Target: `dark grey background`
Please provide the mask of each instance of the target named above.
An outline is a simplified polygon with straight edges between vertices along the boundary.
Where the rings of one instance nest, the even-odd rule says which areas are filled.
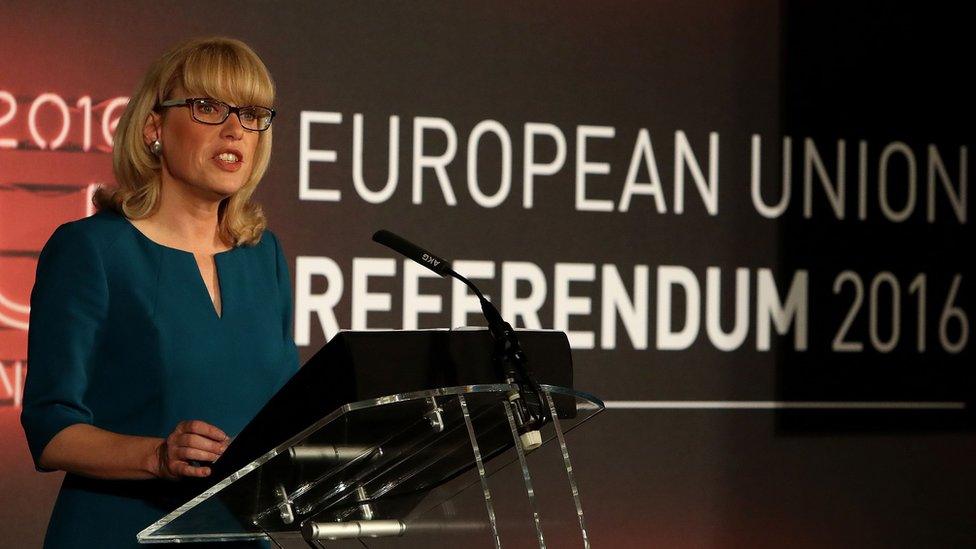
[[[949,356],[931,336],[926,353],[913,352],[915,310],[906,285],[919,272],[929,273],[929,332],[934,330],[953,273],[964,274],[957,303],[972,312],[968,257],[972,248],[972,227],[953,222],[940,187],[939,223],[925,223],[925,145],[937,144],[953,180],[958,183],[958,147],[972,145],[972,89],[965,78],[970,62],[968,14],[931,3],[834,5],[815,2],[571,2],[534,3],[204,3],[107,3],[74,6],[25,4],[0,6],[0,88],[31,96],[53,88],[66,95],[125,96],[158,53],[184,37],[224,33],[246,40],[264,59],[279,85],[273,165],[257,193],[292,262],[298,256],[328,256],[341,265],[347,289],[337,310],[340,327],[349,327],[352,257],[394,257],[368,240],[378,227],[402,232],[448,258],[496,260],[496,280],[482,283],[487,294],[499,295],[501,261],[533,261],[546,272],[550,291],[540,317],[544,327],[552,325],[552,266],[558,262],[595,263],[598,280],[573,286],[573,294],[591,296],[599,313],[599,265],[615,264],[630,287],[634,264],[650,266],[648,350],[634,350],[619,324],[616,350],[575,350],[577,386],[608,400],[971,401],[973,393],[971,351]],[[971,456],[975,446],[968,412],[777,412],[758,410],[610,410],[570,437],[594,547],[962,547],[976,544]],[[732,352],[717,351],[702,334],[688,351],[654,351],[655,268],[679,264],[693,269],[702,284],[708,266],[723,268],[723,327],[730,328],[734,268],[772,268],[782,293],[795,269],[810,270],[810,349],[791,351],[792,334],[774,337],[773,351],[755,351],[755,311],[744,347]],[[850,304],[850,294],[833,295],[832,280],[843,269],[854,269],[868,282],[878,271],[893,270],[902,285],[902,344],[891,353],[831,353],[830,342]],[[618,201],[638,129],[650,130],[669,213],[657,214],[649,197],[635,197],[628,212],[582,212],[574,210],[575,127],[583,124],[615,126],[616,139],[591,141],[587,156],[613,165],[610,175],[588,177],[588,195]],[[857,140],[870,145],[869,196],[874,196],[878,151],[891,141],[905,141],[917,155],[919,196],[915,215],[902,224],[882,221],[873,199],[866,222],[855,217]],[[57,484],[57,477],[34,474],[22,448],[0,472],[0,525],[4,538],[29,547],[39,544]],[[483,119],[499,120],[513,136],[512,194],[498,209],[475,206],[465,186],[466,136]],[[448,170],[459,205],[445,205],[428,170],[421,207],[410,203],[412,126],[413,116],[443,116],[459,131],[458,153]],[[801,216],[802,139],[812,137],[832,174],[836,139],[847,140],[848,220],[836,220],[816,183],[813,220]],[[709,132],[720,133],[719,216],[708,216],[687,173],[685,214],[673,214],[674,136],[683,130],[705,170]],[[536,178],[534,209],[521,207],[522,125],[527,122],[555,123],[567,135],[567,162],[557,176]],[[386,177],[387,117],[401,116],[400,184],[391,201],[373,206],[356,196],[351,181],[352,114],[366,117],[366,178],[377,187]],[[314,186],[342,190],[341,202],[303,202],[298,200],[299,118],[301,110],[342,112],[343,125],[313,130],[313,146],[339,150],[339,162],[312,166]],[[759,217],[749,199],[750,135],[764,137],[763,187],[768,201],[775,199],[781,170],[778,141],[787,134],[794,140],[793,201],[779,221]],[[370,290],[393,293],[393,311],[369,315],[372,326],[400,327],[402,278],[371,280]],[[421,327],[448,327],[450,287],[443,281],[423,281],[422,292],[443,295],[445,314],[421,316]],[[480,176],[487,191],[499,172],[495,141],[484,140]],[[13,410],[3,410],[4,439],[23,447]],[[572,317],[572,330],[594,329],[599,347],[599,317]],[[313,320],[313,342],[300,350],[305,359],[325,342],[320,326]],[[865,308],[850,333],[867,342]]]

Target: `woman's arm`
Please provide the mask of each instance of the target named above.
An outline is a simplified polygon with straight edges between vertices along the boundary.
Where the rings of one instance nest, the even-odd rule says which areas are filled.
[[[293,312],[291,288],[291,280],[284,252],[277,237],[269,230],[265,232],[270,235],[274,242],[276,267],[276,274],[280,307],[282,314],[282,332],[286,354],[285,361],[289,369],[289,377],[300,367],[298,352],[293,335]]]
[[[196,420],[181,422],[166,439],[117,434],[88,424],[74,424],[64,429],[54,436],[44,449],[39,459],[39,465],[45,468],[62,470],[83,476],[104,479],[143,479],[158,478],[175,479],[183,476],[194,477],[207,477],[211,468],[191,465],[188,461],[214,462],[223,452],[229,441],[227,436],[219,429],[205,422]]]
[[[31,314],[28,338],[28,369],[21,417],[31,453],[39,470],[59,469],[84,476],[107,479],[177,478],[183,476],[209,476],[209,467],[196,467],[189,460],[213,462],[226,448],[227,437],[220,429],[201,421],[182,421],[167,438],[121,435],[94,426],[94,415],[85,399],[90,371],[94,366],[93,354],[105,333],[109,300],[108,283],[102,261],[100,248],[82,222],[64,224],[56,230],[40,254],[31,301]]]

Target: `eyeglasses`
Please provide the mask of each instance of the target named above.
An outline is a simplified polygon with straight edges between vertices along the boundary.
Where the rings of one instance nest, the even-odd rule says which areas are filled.
[[[190,98],[186,99],[172,99],[158,104],[160,108],[189,106],[192,118],[199,123],[210,125],[219,125],[224,123],[231,113],[236,114],[243,128],[253,131],[266,131],[270,126],[275,114],[274,109],[258,106],[250,106],[234,107],[216,99],[208,98]]]

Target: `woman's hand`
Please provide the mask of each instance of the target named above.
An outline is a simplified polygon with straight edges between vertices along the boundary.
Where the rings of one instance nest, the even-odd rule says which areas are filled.
[[[217,427],[200,420],[180,421],[171,434],[157,446],[152,469],[157,477],[173,480],[183,477],[207,477],[211,471],[210,467],[196,465],[190,462],[214,462],[225,451],[229,443],[229,437]]]

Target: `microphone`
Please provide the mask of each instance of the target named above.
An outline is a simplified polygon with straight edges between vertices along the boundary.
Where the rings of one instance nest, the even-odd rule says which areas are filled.
[[[440,276],[456,278],[472,290],[478,298],[482,308],[483,313],[488,321],[490,330],[501,330],[506,323],[492,303],[485,298],[481,291],[466,278],[452,269],[450,262],[415,244],[398,235],[386,230],[378,230],[371,239],[426,267]]]
[[[491,335],[495,343],[494,360],[497,366],[503,373],[506,383],[517,385],[519,390],[508,396],[515,409],[515,417],[522,444],[526,450],[533,450],[542,444],[540,429],[545,419],[545,409],[542,405],[541,388],[525,365],[526,361],[514,329],[503,318],[496,308],[472,282],[452,269],[450,262],[431,252],[387,230],[379,230],[373,234],[373,240],[426,267],[442,277],[452,277],[464,283],[478,298]]]
[[[373,234],[372,239],[376,242],[390,248],[404,256],[411,259],[435,272],[442,277],[446,276],[457,275],[453,270],[449,262],[389,231],[385,230],[380,230]]]

